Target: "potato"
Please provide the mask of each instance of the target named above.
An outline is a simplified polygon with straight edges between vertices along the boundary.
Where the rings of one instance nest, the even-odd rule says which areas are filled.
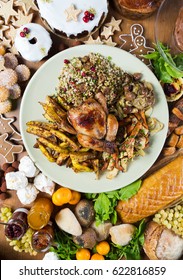
[[[75,214],[78,220],[81,225],[82,226],[86,227],[90,226],[90,225],[94,220],[95,213],[93,203],[90,201],[86,199],[81,199],[77,205],[76,204],[75,210]]]
[[[93,249],[97,242],[97,238],[95,230],[91,228],[87,228],[89,229],[86,229],[84,233],[82,235],[74,237],[73,240],[74,243],[84,248]]]

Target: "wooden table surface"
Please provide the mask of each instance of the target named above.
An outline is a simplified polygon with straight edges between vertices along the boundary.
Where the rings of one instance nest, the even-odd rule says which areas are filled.
[[[153,47],[153,43],[155,42],[154,32],[154,28],[156,16],[156,13],[147,19],[135,21],[136,20],[130,20],[122,17],[116,10],[111,3],[109,9],[109,14],[107,20],[110,21],[112,15],[117,19],[122,19],[121,27],[121,31],[115,32],[113,37],[113,41],[117,43],[117,47],[121,47],[122,42],[118,36],[131,33],[130,29],[133,24],[140,24],[144,28],[143,33],[144,38],[145,36],[146,42],[146,47]],[[29,254],[23,253],[18,253],[13,250],[9,245],[4,236],[4,230],[3,226],[0,226],[0,255],[1,259],[13,259],[11,260],[20,259],[18,260],[25,259],[42,259],[44,254],[39,254],[35,257],[31,257]],[[53,45],[49,56],[45,58],[41,61],[36,63],[32,63],[28,61],[22,61],[31,69],[32,75],[33,75],[39,67],[43,64],[53,55],[57,53],[63,49],[63,43],[65,48],[72,47],[74,42],[69,41],[65,41],[51,33],[51,36],[53,41]],[[12,207],[15,209],[20,206],[22,206],[17,197],[15,192],[11,190],[11,197],[3,202],[2,201],[0,205],[7,205]],[[5,114],[6,117],[16,117],[15,126],[19,131],[19,110],[21,99],[18,102],[17,106],[14,110],[9,113]],[[38,17],[35,17],[34,23],[35,22],[42,24],[42,23]],[[128,51],[131,46],[127,45],[123,47]],[[4,160],[0,155],[0,164],[3,164]],[[25,153],[26,155],[26,150],[18,157],[21,158]],[[98,34],[95,34],[96,37]]]

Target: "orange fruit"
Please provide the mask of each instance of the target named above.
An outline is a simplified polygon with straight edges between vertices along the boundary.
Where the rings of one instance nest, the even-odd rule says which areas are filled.
[[[61,187],[53,193],[52,197],[52,201],[54,205],[59,206],[60,206],[67,203],[71,200],[72,194],[70,189],[69,188]]]
[[[95,253],[91,256],[90,260],[105,260],[104,256],[100,254],[96,253]]]
[[[69,200],[69,204],[74,205],[76,204],[80,201],[81,197],[81,193],[77,191],[71,190],[71,192],[72,196],[70,202]]]
[[[96,249],[97,253],[99,253],[101,255],[107,255],[108,254],[110,250],[110,246],[108,242],[106,241],[102,241],[100,242],[96,245]]]
[[[80,248],[76,253],[76,260],[89,260],[91,255],[90,250],[85,248]]]

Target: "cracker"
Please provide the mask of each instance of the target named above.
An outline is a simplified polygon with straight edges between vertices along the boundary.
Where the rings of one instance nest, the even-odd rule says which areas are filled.
[[[2,115],[0,115],[0,135],[6,133],[4,132],[8,133],[10,140],[19,141],[23,140],[22,139],[21,135],[20,134],[15,128],[13,125],[13,123],[15,120],[15,118],[8,118]]]
[[[0,102],[0,114],[4,114],[10,112],[12,108],[12,103],[9,99],[7,100],[6,100],[2,102]]]
[[[8,139],[8,133],[6,133],[0,136],[0,153],[6,161],[6,162],[11,163],[15,161],[15,155],[21,153],[23,150],[23,146],[21,145],[15,145],[6,139]]]
[[[31,74],[29,69],[26,65],[22,64],[18,65],[15,69],[15,70],[18,76],[18,81],[21,82],[27,81],[30,77],[30,73]]]
[[[5,69],[5,70],[0,72],[0,86],[11,86],[15,84],[15,82],[16,84],[18,80],[18,76],[16,72],[17,71],[15,71],[12,69]]]
[[[6,68],[10,68],[14,70],[18,65],[18,60],[16,56],[14,54],[10,53],[6,53],[4,56],[5,62],[4,61],[4,65]]]

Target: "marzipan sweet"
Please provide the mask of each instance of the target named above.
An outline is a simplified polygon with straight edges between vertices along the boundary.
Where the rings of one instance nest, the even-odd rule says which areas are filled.
[[[142,185],[138,193],[128,200],[126,201],[119,201],[116,208],[118,214],[121,219],[124,223],[134,223],[142,219],[150,216],[154,214],[159,210],[164,208],[183,197],[183,154],[174,159],[163,167],[156,171],[145,179],[143,180]]]

